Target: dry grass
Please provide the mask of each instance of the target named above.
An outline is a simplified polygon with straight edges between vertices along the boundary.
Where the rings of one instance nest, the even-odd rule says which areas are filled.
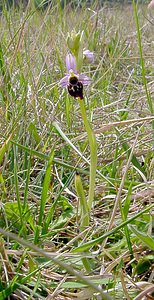
[[[68,6],[63,10],[57,5],[43,13],[39,13],[30,7],[24,13],[20,11],[6,11],[0,16],[1,64],[0,81],[1,85],[0,98],[0,127],[1,131],[0,142],[0,180],[1,192],[0,232],[2,233],[0,245],[1,258],[0,299],[148,299],[152,299],[153,285],[153,252],[152,237],[154,185],[153,134],[153,123],[154,117],[149,105],[153,100],[154,90],[153,71],[154,67],[153,42],[153,18],[147,13],[145,5],[137,8],[141,37],[143,58],[141,58],[133,5],[100,8],[96,5],[89,8],[73,10]],[[84,72],[92,78],[92,84],[85,92],[84,100],[89,118],[96,134],[98,149],[98,161],[94,204],[90,214],[90,226],[83,231],[80,230],[80,211],[74,183],[75,170],[78,169],[82,178],[85,194],[88,194],[89,162],[89,148],[77,101],[72,98],[57,85],[65,72],[65,56],[67,52],[66,34],[73,29],[85,31],[85,47],[95,52],[95,62],[93,66],[84,66]],[[46,198],[43,193],[48,167],[51,176]],[[66,144],[66,139],[53,127],[53,121],[58,122],[59,126],[70,142]],[[83,260],[84,256],[89,260],[91,270],[88,274],[84,268]],[[45,201],[42,223],[39,220],[41,201]],[[54,159],[50,164],[49,155],[54,147]],[[78,151],[77,153],[71,145],[71,141]],[[144,71],[148,93],[145,88]]]

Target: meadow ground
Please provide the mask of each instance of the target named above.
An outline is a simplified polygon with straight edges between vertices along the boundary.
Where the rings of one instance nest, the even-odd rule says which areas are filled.
[[[128,6],[99,7],[95,4],[91,7],[77,8],[54,6],[42,13],[29,6],[26,11],[18,10],[3,11],[0,17],[0,164],[0,202],[0,251],[1,255],[0,266],[0,300],[5,299],[68,299],[153,299],[154,285],[153,286],[154,241],[152,236],[154,185],[153,131],[154,127],[153,101],[154,95],[154,42],[153,38],[154,26],[154,13],[148,12],[146,6],[132,4]],[[84,216],[74,180],[76,171],[80,174],[85,198],[87,198],[89,186],[89,166],[91,159],[89,144],[81,115],[79,101],[68,94],[67,89],[62,89],[58,83],[66,71],[65,57],[68,52],[66,40],[67,35],[72,29],[79,31],[85,30],[85,48],[94,52],[95,59],[92,65],[84,66],[83,73],[91,78],[91,85],[84,88],[84,102],[89,121],[95,134],[97,143],[97,165],[95,195],[89,214],[88,226],[81,226]]]

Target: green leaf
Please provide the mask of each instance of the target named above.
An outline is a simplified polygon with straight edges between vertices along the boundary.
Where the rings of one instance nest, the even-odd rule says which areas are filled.
[[[74,209],[72,205],[68,202],[67,198],[65,198],[65,197],[61,195],[59,198],[58,203],[61,207],[62,212],[60,216],[53,221],[52,224],[51,228],[54,229],[62,228],[73,216],[74,218]],[[47,227],[49,226],[48,222],[48,218],[50,216],[47,216],[47,218],[44,220],[44,224],[47,223]],[[49,213],[50,215],[50,210]]]
[[[150,261],[150,260],[147,255],[146,257],[144,257],[141,259],[139,261],[135,269],[135,273],[139,275],[145,273],[143,272],[147,272],[150,268],[152,265],[152,261]]]
[[[0,174],[0,186],[2,191],[6,194],[7,191],[5,186],[5,182],[3,177],[1,173]]]
[[[76,288],[74,289],[82,288],[88,286],[88,284],[86,285],[85,283],[70,281],[66,282],[65,281],[62,285],[63,288],[72,288],[70,289],[74,288],[72,289]],[[96,278],[95,280],[95,278],[91,280],[92,283],[97,285],[98,284],[107,284],[109,280],[109,278],[98,278],[98,279]]]
[[[18,227],[20,224],[20,214],[18,204],[17,202],[6,202],[4,205],[5,213],[8,219]],[[30,208],[29,208],[27,204],[24,211],[24,220],[28,223],[29,223],[31,227],[33,230],[35,229],[33,217],[32,217]]]
[[[18,206],[18,203],[16,202],[6,202],[4,206],[6,215],[8,219],[14,221],[18,222],[18,218],[20,218]]]
[[[33,122],[31,122],[28,128],[34,139],[37,145],[38,144],[39,144],[41,140],[41,138],[38,133],[36,127]]]
[[[61,228],[74,216],[74,214],[72,210],[68,209],[69,210],[64,211],[59,218],[55,220],[55,221],[51,227],[52,229],[56,229]]]
[[[45,176],[43,183],[42,193],[41,198],[40,210],[39,215],[38,225],[41,225],[43,216],[44,215],[44,211],[47,198],[48,191],[49,189],[51,174],[51,170],[53,159],[54,154],[54,150],[52,149],[48,163],[46,171]]]
[[[5,154],[8,149],[11,139],[13,134],[12,133],[9,137],[4,143],[0,149],[0,165],[2,162],[3,158]]]
[[[73,206],[71,205],[66,197],[62,195],[60,195],[58,201],[58,203],[62,208],[63,211],[69,210],[67,209],[73,210]]]
[[[144,234],[144,233],[137,230],[135,226],[129,225],[131,226],[129,226],[132,232],[145,244],[146,244],[147,247],[153,250],[154,250],[154,239],[147,234]]]

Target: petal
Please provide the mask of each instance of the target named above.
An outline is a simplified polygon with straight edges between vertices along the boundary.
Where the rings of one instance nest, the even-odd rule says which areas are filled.
[[[59,84],[60,84],[62,88],[64,88],[68,85],[68,81],[69,75],[67,75],[63,77],[59,82]]]
[[[71,54],[67,54],[66,57],[66,67],[69,74],[70,69],[71,70],[72,70],[76,73],[77,73],[76,66],[76,62],[75,57]]]
[[[85,74],[80,74],[79,77],[79,82],[80,82],[84,85],[89,85],[91,83],[91,79],[87,76],[83,75]]]

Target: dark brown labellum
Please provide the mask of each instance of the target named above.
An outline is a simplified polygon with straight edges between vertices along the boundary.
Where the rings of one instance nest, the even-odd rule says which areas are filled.
[[[82,83],[78,81],[76,84],[76,85],[69,84],[68,87],[68,91],[71,96],[75,98],[80,98],[82,101],[83,97],[83,85]]]
[[[78,78],[75,76],[71,76],[69,79],[69,83],[72,85],[76,85],[78,82]]]

